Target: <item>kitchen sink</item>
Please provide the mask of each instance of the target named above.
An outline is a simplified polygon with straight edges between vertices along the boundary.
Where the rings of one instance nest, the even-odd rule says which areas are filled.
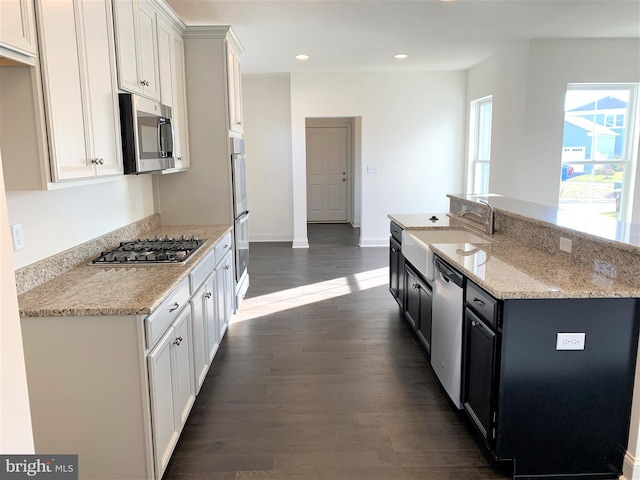
[[[428,246],[431,244],[446,243],[458,243],[481,244],[491,243],[491,241],[475,234],[464,230],[414,230],[410,231],[404,230],[402,233],[402,251],[403,255],[425,278],[428,282],[432,282],[435,277],[435,273],[433,263],[433,253]]]

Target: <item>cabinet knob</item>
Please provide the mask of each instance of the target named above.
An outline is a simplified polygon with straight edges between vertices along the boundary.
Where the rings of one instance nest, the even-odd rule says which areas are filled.
[[[147,87],[149,86],[149,82],[145,80],[143,80],[140,82],[143,86],[147,86]]]
[[[98,163],[98,159],[96,158],[92,159],[91,158],[91,163],[95,165],[99,164]]]
[[[414,289],[419,289],[420,287],[421,286],[417,283],[414,283],[413,286]]]
[[[471,323],[472,327],[474,327],[478,326],[478,323],[476,321],[472,321]]]
[[[98,161],[99,164],[102,165],[104,164],[104,160],[103,158],[99,158]]]
[[[224,268],[225,270],[229,270],[230,268],[229,264],[228,266],[227,264]]]
[[[183,161],[184,159],[184,157],[183,156],[179,156],[178,159],[179,161]]]
[[[175,339],[173,343],[177,346],[179,346],[183,340],[184,339],[180,336]]]
[[[169,311],[170,313],[174,311],[180,307],[178,306],[180,306],[178,302],[175,302],[169,309]]]
[[[205,299],[206,297],[207,299],[212,297],[212,292],[206,292],[204,295]]]

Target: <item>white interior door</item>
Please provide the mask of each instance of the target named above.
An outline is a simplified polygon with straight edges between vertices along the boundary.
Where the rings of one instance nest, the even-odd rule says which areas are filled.
[[[307,221],[312,222],[347,222],[347,164],[348,150],[347,127],[306,127],[307,181]]]

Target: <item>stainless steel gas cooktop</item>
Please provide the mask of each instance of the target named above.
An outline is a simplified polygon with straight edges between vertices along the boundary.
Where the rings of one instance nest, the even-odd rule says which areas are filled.
[[[123,242],[117,247],[107,252],[103,252],[100,256],[90,262],[95,265],[115,265],[148,264],[152,265],[159,264],[183,264],[206,242],[194,236],[189,237],[184,235],[177,239],[169,236],[163,237],[158,236],[152,239],[148,239]]]

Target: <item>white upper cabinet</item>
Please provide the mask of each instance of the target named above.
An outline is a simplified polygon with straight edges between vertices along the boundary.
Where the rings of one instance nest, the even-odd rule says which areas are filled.
[[[173,107],[173,101],[174,97],[173,90],[173,68],[174,68],[172,55],[173,29],[166,21],[159,17],[157,23],[157,43],[159,66],[160,96],[160,103],[168,106]]]
[[[181,32],[174,28],[159,17],[158,22],[158,44],[161,87],[161,103],[172,107],[172,122],[174,133],[174,153],[175,167],[162,172],[164,173],[173,173],[186,170],[190,168],[188,137],[188,131],[186,89],[184,54],[184,43]]]
[[[0,0],[0,46],[24,55],[31,56],[35,56],[37,51],[37,46],[34,9],[33,0]]]
[[[80,2],[72,0],[59,0],[55,2],[38,2],[38,31],[41,38],[40,62],[42,71],[52,182],[90,178],[96,176],[122,174],[122,164],[114,50],[110,0],[97,0],[89,2]]]
[[[239,134],[243,134],[242,92],[241,87],[241,74],[240,69],[239,54],[228,40],[227,45],[227,75],[228,97],[229,119],[230,130]]]
[[[114,0],[114,6],[118,67],[118,79],[120,88],[127,91],[145,96],[160,102],[160,88],[157,34],[157,23],[156,14],[152,7],[145,0]]]

